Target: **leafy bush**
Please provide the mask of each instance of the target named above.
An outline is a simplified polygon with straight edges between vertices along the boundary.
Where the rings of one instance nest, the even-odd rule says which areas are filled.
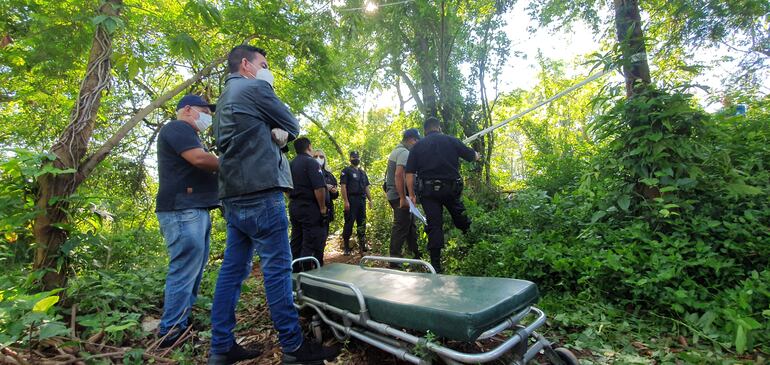
[[[694,108],[688,96],[652,90],[629,101],[616,103],[593,127],[599,139],[593,160],[584,172],[579,185],[542,191],[532,187],[550,179],[539,175],[536,183],[500,202],[498,198],[474,196],[468,207],[474,223],[468,236],[454,238],[449,248],[451,269],[466,275],[505,276],[536,281],[544,293],[571,293],[616,304],[630,311],[673,317],[686,325],[695,342],[704,338],[742,353],[770,340],[770,151],[768,101],[759,102],[747,118],[723,114],[709,115]]]

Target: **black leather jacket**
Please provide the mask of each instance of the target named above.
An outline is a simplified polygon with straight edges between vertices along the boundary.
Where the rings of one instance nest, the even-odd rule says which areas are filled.
[[[220,154],[219,179],[219,197],[223,199],[277,188],[289,190],[293,187],[289,163],[287,158],[273,141],[271,135],[271,128],[279,128],[288,132],[290,141],[295,139],[299,133],[299,124],[286,105],[278,99],[272,88],[266,81],[248,79],[237,73],[233,73],[226,78],[224,90],[219,99],[213,125],[217,148]]]

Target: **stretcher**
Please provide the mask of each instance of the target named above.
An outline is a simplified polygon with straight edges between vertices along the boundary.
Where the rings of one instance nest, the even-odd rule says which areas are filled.
[[[546,322],[546,314],[534,305],[539,297],[537,286],[530,281],[502,278],[468,277],[436,274],[430,263],[419,260],[372,256],[364,256],[358,265],[334,263],[321,267],[314,257],[297,258],[294,263],[308,261],[315,263],[314,269],[293,275],[295,306],[300,310],[310,310],[313,318],[311,323],[312,331],[318,341],[322,341],[321,323],[326,323],[338,340],[343,341],[353,338],[392,354],[400,360],[419,365],[448,364],[474,364],[491,362],[522,365],[528,363],[541,353],[552,364],[577,365],[579,360],[568,349],[555,347],[535,330]],[[428,272],[408,272],[387,268],[370,267],[366,264],[375,261],[422,267]],[[493,349],[468,352],[461,350],[472,346],[461,346],[495,338]]]

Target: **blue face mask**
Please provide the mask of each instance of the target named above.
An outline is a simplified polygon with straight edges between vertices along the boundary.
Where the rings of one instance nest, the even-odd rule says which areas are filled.
[[[208,114],[201,112],[199,112],[199,116],[198,117],[195,121],[195,125],[199,132],[203,132],[204,131],[211,126],[212,122],[212,116]]]

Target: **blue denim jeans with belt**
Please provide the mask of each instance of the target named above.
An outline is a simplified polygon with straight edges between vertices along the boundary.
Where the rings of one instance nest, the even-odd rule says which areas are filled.
[[[164,311],[161,319],[159,335],[163,336],[174,327],[182,331],[187,327],[189,315],[196,300],[204,269],[207,263],[210,245],[211,220],[208,209],[193,208],[180,210],[156,212],[161,232],[164,237],[169,256],[169,267],[166,279],[164,306]]]
[[[274,326],[278,333],[279,340],[284,352],[293,352],[302,345],[302,334],[299,324],[297,312],[293,304],[291,265],[292,258],[288,236],[288,222],[283,192],[273,191],[259,194],[253,194],[247,199],[225,199],[223,203],[227,225],[227,239],[223,262],[218,277],[213,302],[211,318],[212,326],[211,353],[220,354],[228,352],[234,341],[233,330],[236,324],[235,311],[239,299],[242,282],[250,275],[254,251],[259,255],[267,303]]]

